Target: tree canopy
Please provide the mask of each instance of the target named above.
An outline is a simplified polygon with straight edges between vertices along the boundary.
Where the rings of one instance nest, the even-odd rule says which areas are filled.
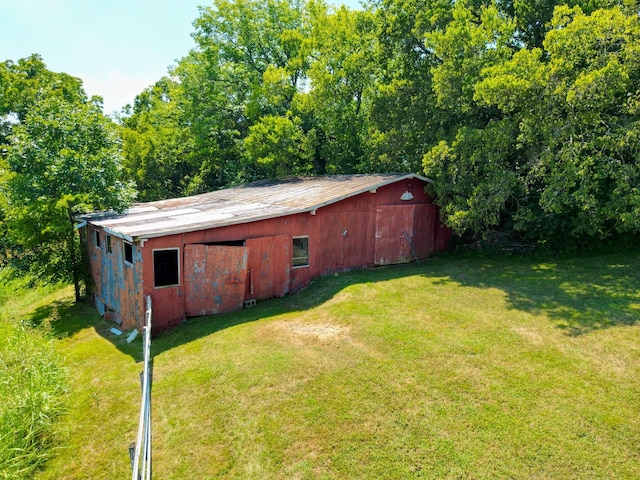
[[[32,272],[44,278],[74,278],[78,295],[81,257],[74,227],[76,215],[97,210],[123,210],[134,197],[134,184],[123,181],[119,137],[116,124],[103,115],[100,98],[87,99],[80,81],[65,74],[58,74],[48,70],[39,56],[33,56],[17,63],[7,62],[0,64],[0,72],[3,78],[1,100],[4,130],[0,184],[1,190],[5,256],[27,263]]]
[[[115,121],[94,117],[99,100],[86,98],[78,79],[48,71],[39,56],[0,64],[0,143],[13,176],[21,161],[36,162],[40,153],[28,152],[29,124],[43,123],[52,109],[77,122],[92,117],[101,130],[73,129],[112,143],[92,158],[81,175],[103,169],[103,185],[81,187],[88,197],[71,190],[73,209],[107,207],[91,200],[94,189],[114,188],[108,208],[116,208],[131,196],[123,177],[134,181],[141,200],[153,200],[202,192],[257,179],[293,175],[411,171],[433,179],[430,189],[441,209],[441,220],[461,236],[473,240],[491,238],[494,233],[561,248],[584,245],[625,235],[637,241],[640,228],[639,153],[640,63],[638,4],[636,0],[514,0],[372,0],[359,10],[330,6],[322,0],[215,0],[194,19],[194,48],[170,69],[168,75],[142,91]],[[67,150],[95,144],[57,133],[38,146],[60,159],[66,157],[54,136],[71,143]],[[37,178],[52,172],[32,168]],[[60,183],[80,184],[67,176]],[[28,191],[26,176],[20,190]]]
[[[580,7],[558,6],[540,48],[518,48],[501,61],[483,66],[476,76],[469,95],[474,108],[488,112],[485,125],[464,125],[457,128],[454,137],[442,140],[424,156],[425,172],[435,180],[433,188],[451,226],[458,231],[482,235],[493,227],[506,226],[533,240],[561,242],[586,242],[639,231],[640,175],[637,102],[640,76],[638,55],[640,27],[637,15],[626,15],[620,7],[596,10],[588,16]]]

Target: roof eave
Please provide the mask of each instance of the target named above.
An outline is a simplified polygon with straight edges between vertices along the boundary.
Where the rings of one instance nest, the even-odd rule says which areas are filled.
[[[150,233],[149,234],[129,235],[109,229],[108,227],[102,227],[105,232],[124,239],[131,242],[135,242],[172,235],[177,235],[192,232],[201,231],[213,228],[221,228],[236,225],[240,225],[259,221],[312,212],[321,208],[371,191],[403,180],[416,178],[427,183],[432,183],[431,179],[412,173],[402,175],[390,178],[362,188],[341,196],[303,208],[291,210],[283,213],[263,215],[247,219],[232,219],[218,223],[214,226],[209,225],[191,226],[187,226]],[[87,220],[91,223],[91,219]]]

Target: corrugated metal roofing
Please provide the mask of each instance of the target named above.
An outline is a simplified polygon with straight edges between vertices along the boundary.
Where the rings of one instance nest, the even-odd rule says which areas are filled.
[[[85,217],[89,223],[103,228],[112,234],[131,240],[137,240],[250,222],[270,218],[312,211],[347,198],[408,178],[414,178],[429,182],[427,178],[412,174],[373,174],[369,175],[343,175],[312,177],[296,177],[274,181],[261,181],[194,196],[146,203],[135,204],[122,214],[93,214]]]

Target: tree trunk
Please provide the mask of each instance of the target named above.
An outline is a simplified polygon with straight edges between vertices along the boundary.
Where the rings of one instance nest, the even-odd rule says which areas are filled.
[[[78,268],[77,253],[75,246],[75,231],[73,215],[71,208],[68,208],[68,216],[70,223],[70,232],[67,238],[67,249],[70,260],[75,293],[75,301],[78,302],[81,300],[80,289],[80,284]]]

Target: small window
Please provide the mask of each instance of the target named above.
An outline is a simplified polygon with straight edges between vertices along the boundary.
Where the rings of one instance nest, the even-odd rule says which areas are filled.
[[[179,253],[179,249],[166,249],[164,250],[154,250],[153,253],[154,277],[154,286],[157,287],[175,286],[179,285],[179,262],[178,257]]]
[[[133,264],[133,246],[131,243],[127,242],[123,242],[124,258],[124,259],[126,263]]]
[[[96,230],[94,233],[95,233],[95,245],[97,248],[101,248],[101,237],[100,232]]]
[[[112,250],[112,245],[111,236],[109,235],[106,236],[107,252],[109,253],[113,253]]]
[[[305,237],[293,237],[292,262],[292,267],[301,267],[309,265],[309,239],[306,235]]]

